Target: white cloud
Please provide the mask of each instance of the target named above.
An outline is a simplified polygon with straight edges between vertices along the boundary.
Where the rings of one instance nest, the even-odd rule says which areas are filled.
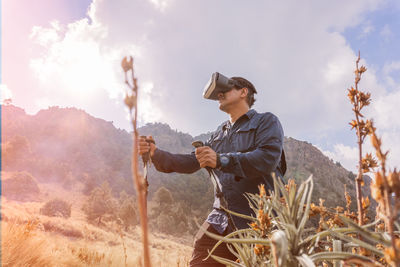
[[[126,112],[121,103],[127,88],[124,83],[122,70],[120,64],[122,57],[129,53],[140,55],[140,49],[136,46],[131,44],[119,45],[112,45],[103,43],[108,34],[106,26],[100,26],[97,22],[89,23],[88,19],[81,19],[62,28],[58,22],[53,22],[50,28],[34,27],[30,36],[33,41],[44,49],[43,56],[32,59],[30,65],[41,84],[42,95],[33,101],[38,108],[46,108],[50,105],[77,106],[97,115],[111,120],[116,118],[109,115],[107,109],[112,105],[119,105],[120,115]],[[151,98],[146,95],[152,92],[147,89],[141,94],[143,98],[139,106],[147,108],[141,112],[141,119],[147,121],[152,121],[148,113],[151,106]],[[116,124],[121,127],[130,127],[127,120],[121,123],[117,119]],[[148,88],[151,81],[143,82],[144,88]],[[153,107],[152,114],[157,115],[158,109]]]
[[[60,38],[59,32],[61,31],[61,26],[59,22],[58,21],[54,21],[50,23],[51,27],[52,28],[45,28],[38,26],[34,26],[29,37],[32,39],[35,39],[36,42],[42,46],[46,46],[52,43],[57,42],[61,39]]]
[[[155,7],[159,9],[160,11],[165,12],[166,8],[167,8],[171,1],[172,0],[149,0],[151,3],[155,5]]]
[[[399,79],[400,75],[400,61],[394,61],[384,65],[383,70],[383,77],[385,81],[386,84],[385,85],[390,89],[399,90],[400,88],[400,87],[397,83],[400,81],[398,79],[396,82],[395,78]]]
[[[397,90],[380,97],[375,100],[372,105],[373,111],[374,116],[373,116],[379,137],[382,137],[382,144],[384,151],[389,150],[389,154],[388,159],[389,167],[393,168],[395,167],[400,168],[400,137],[399,133],[400,129],[399,106],[400,100],[400,90]],[[399,84],[397,88],[400,88]]]
[[[319,148],[323,154],[324,154],[328,157],[336,162],[340,162],[340,164],[348,170],[349,170],[355,173],[357,172],[357,168],[359,159],[358,154],[358,149],[357,147],[353,147],[347,146],[343,144],[337,144],[333,146],[333,151],[324,150],[320,148]]]
[[[11,91],[6,84],[0,84],[0,102],[1,104],[5,103],[6,99],[7,101],[12,100],[12,98],[13,96]]]
[[[202,99],[202,89],[213,71],[219,71],[229,76],[238,75],[246,77],[254,83],[259,91],[255,108],[260,111],[272,111],[280,117],[287,135],[313,141],[320,136],[335,138],[335,134],[347,128],[347,123],[351,118],[351,107],[346,98],[346,88],[352,86],[355,54],[341,33],[346,28],[355,26],[364,21],[367,12],[376,9],[384,1],[337,1],[328,3],[324,1],[306,2],[295,1],[242,3],[227,1],[185,1],[181,0],[113,1],[94,0],[88,12],[88,17],[65,26],[55,22],[49,28],[37,27],[32,31],[32,38],[43,47],[43,54],[33,59],[31,65],[40,80],[44,90],[41,103],[63,103],[83,108],[98,116],[112,119],[119,125],[128,126],[122,101],[125,88],[119,63],[124,55],[134,54],[137,73],[141,87],[140,108],[142,122],[160,120],[168,123],[174,128],[195,134],[215,129],[218,124],[226,118],[226,114],[219,112],[216,103]],[[386,95],[385,90],[377,82],[375,69],[370,68],[363,79],[362,85],[370,90],[376,98]],[[363,28],[366,34],[373,30],[372,26]]]

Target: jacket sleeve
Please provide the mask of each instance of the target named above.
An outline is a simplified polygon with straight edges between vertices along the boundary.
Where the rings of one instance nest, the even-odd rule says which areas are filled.
[[[184,173],[192,173],[200,169],[200,166],[196,158],[194,153],[188,154],[173,154],[162,150],[157,148],[154,153],[153,157],[151,158],[154,165],[157,170],[161,172],[169,173],[173,172]]]
[[[280,162],[284,136],[282,127],[277,117],[270,113],[267,113],[262,117],[256,130],[255,143],[257,147],[253,150],[245,153],[237,152],[219,154],[222,156],[227,156],[229,159],[229,164],[221,168],[221,171],[225,172],[232,173],[236,176],[245,178],[246,177],[256,177],[268,175],[275,170]]]

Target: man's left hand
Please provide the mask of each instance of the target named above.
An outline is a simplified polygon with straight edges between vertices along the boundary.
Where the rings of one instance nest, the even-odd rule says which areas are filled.
[[[195,155],[199,163],[201,168],[207,167],[216,168],[217,162],[217,153],[211,148],[207,146],[202,146],[204,147],[200,147],[195,150]]]

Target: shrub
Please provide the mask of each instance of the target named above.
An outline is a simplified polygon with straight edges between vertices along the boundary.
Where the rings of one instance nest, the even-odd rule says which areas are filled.
[[[40,213],[47,216],[54,217],[60,217],[69,218],[71,215],[71,204],[69,204],[65,201],[60,199],[54,199],[45,203],[43,207],[40,209]]]
[[[50,221],[48,221],[43,223],[43,227],[46,232],[50,232],[57,233],[63,235],[67,237],[74,238],[83,238],[83,233],[79,230],[74,227],[67,225],[59,225],[58,223]]]
[[[177,229],[177,225],[174,224],[174,218],[169,213],[165,212],[163,212],[157,217],[156,222],[156,226],[158,231],[169,234],[173,234]]]
[[[83,194],[87,196],[89,195],[96,186],[96,182],[94,178],[87,173],[84,173],[82,177],[83,182],[84,186],[84,188],[82,190]]]
[[[3,158],[3,170],[7,170],[9,171],[14,170],[18,170],[20,166],[27,162],[25,161],[30,158],[31,152],[31,148],[30,144],[28,140],[25,136],[16,135],[11,137],[9,141],[2,146]]]
[[[85,203],[82,208],[86,215],[88,221],[93,221],[97,219],[98,221],[98,225],[102,223],[102,218],[106,216],[113,218],[115,217],[117,211],[117,207],[118,203],[112,196],[111,189],[108,183],[106,182],[99,187],[94,188],[90,195]]]
[[[153,197],[153,201],[154,201],[160,205],[162,207],[167,206],[172,204],[174,200],[170,191],[164,187],[160,187],[155,193]]]
[[[36,180],[30,173],[26,172],[17,172],[12,174],[10,178],[3,181],[2,184],[2,194],[6,197],[13,200],[22,201],[32,201],[37,200],[40,193],[40,189]]]
[[[120,208],[119,212],[119,216],[121,219],[125,227],[125,230],[128,230],[129,226],[133,226],[137,224],[138,224],[138,215],[136,209],[135,200],[133,197],[129,197],[124,200]]]

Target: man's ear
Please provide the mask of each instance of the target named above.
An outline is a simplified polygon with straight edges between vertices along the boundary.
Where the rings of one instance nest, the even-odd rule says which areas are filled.
[[[242,90],[241,96],[246,97],[247,97],[248,92],[248,88],[247,87],[243,87]]]

